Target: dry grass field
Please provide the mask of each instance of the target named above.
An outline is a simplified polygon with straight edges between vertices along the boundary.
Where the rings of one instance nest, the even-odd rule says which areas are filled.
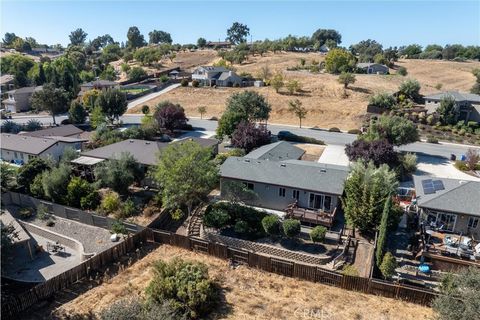
[[[324,56],[317,54],[289,53],[283,52],[275,54],[271,53],[262,56],[249,57],[248,61],[236,67],[238,73],[247,72],[257,76],[262,67],[268,66],[272,73],[282,72],[287,80],[292,79],[298,80],[302,84],[303,93],[291,96],[283,88],[279,94],[272,87],[254,88],[246,88],[250,90],[254,90],[264,95],[272,106],[270,122],[297,125],[299,121],[288,110],[288,102],[297,97],[310,112],[304,122],[304,126],[316,126],[324,128],[337,127],[344,129],[352,129],[360,127],[365,112],[369,97],[373,94],[382,91],[393,92],[397,90],[402,81],[408,78],[415,78],[422,84],[422,94],[436,93],[435,85],[442,84],[442,90],[453,90],[468,91],[476,80],[470,71],[480,66],[480,62],[461,62],[416,60],[400,60],[397,65],[407,67],[408,77],[395,75],[395,70],[391,70],[392,75],[356,75],[356,82],[347,89],[345,97],[343,87],[337,81],[337,76],[326,74],[314,74],[304,71],[286,71],[287,67],[292,67],[299,64],[300,58],[305,58],[308,65],[312,60],[323,61]],[[243,88],[186,88],[182,87],[151,100],[146,104],[153,106],[163,100],[170,100],[176,103],[180,103],[186,110],[188,116],[198,116],[197,106],[207,106],[207,117],[219,117],[223,112],[227,98],[233,93],[247,89]],[[131,109],[128,113],[139,113],[141,109]],[[190,53],[190,55],[200,54],[204,51]],[[210,55],[211,61],[218,59]]]
[[[86,292],[68,303],[61,306],[59,310],[67,314],[92,312],[97,313],[112,303],[122,298],[142,295],[144,290],[151,278],[151,264],[158,259],[167,260],[178,257],[188,260],[200,261],[208,265],[210,274],[221,286],[226,302],[212,318],[219,319],[321,319],[328,320],[367,319],[372,320],[433,319],[433,311],[428,308],[391,299],[358,293],[327,286],[267,273],[241,266],[235,269],[230,268],[227,261],[165,245],[163,245],[107,282]]]

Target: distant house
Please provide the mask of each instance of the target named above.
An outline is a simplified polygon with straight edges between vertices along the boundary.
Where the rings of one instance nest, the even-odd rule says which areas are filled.
[[[425,102],[425,106],[429,114],[436,111],[439,106],[442,99],[449,97],[453,98],[455,100],[457,115],[457,120],[473,121],[480,122],[480,95],[467,93],[462,93],[456,91],[452,91],[448,92],[443,92],[431,95],[425,96],[424,98]]]
[[[30,99],[33,93],[42,90],[42,86],[34,86],[30,87],[25,87],[8,91],[8,98],[1,101],[3,106],[4,106],[5,110],[14,113],[29,111],[31,107]]]
[[[206,45],[206,48],[215,49],[227,49],[232,47],[233,46],[231,42],[227,41],[220,41],[216,42],[208,41]]]
[[[340,198],[344,190],[344,182],[348,173],[348,168],[343,166],[330,165],[313,162],[298,160],[305,151],[294,146],[288,147],[286,141],[257,149],[243,157],[229,157],[222,165],[220,169],[221,182],[220,187],[222,197],[227,197],[229,193],[229,182],[237,182],[243,184],[258,196],[253,199],[244,200],[246,204],[274,210],[283,211],[289,216],[311,224],[320,224],[331,227],[335,218],[337,208],[340,204]]]
[[[201,85],[206,86],[232,87],[235,86],[242,86],[244,80],[234,72],[223,67],[209,66],[201,66],[194,70],[192,76],[192,80],[197,80]]]
[[[81,139],[84,132],[83,130],[71,124],[66,125],[62,125],[54,127],[44,129],[40,130],[25,132],[20,133],[20,135],[25,135],[35,137],[47,137],[52,136],[65,137],[76,138]]]
[[[105,80],[97,80],[81,84],[80,87],[80,91],[79,95],[81,95],[84,93],[93,89],[104,90],[114,88],[119,88],[120,86],[117,82]]]
[[[435,226],[441,230],[449,232],[460,233],[467,236],[472,236],[476,239],[480,239],[480,182],[422,176],[414,176],[414,180],[416,193],[416,202],[420,212],[420,217],[426,224]]]
[[[15,86],[14,85],[15,78],[14,75],[6,74],[4,74],[0,76],[0,93],[2,94],[2,98],[3,98],[3,94],[7,92],[8,91],[13,90]]]
[[[389,72],[389,68],[385,65],[374,63],[358,63],[356,68],[363,72],[361,73],[372,74],[388,74]]]
[[[40,157],[45,159],[50,158],[55,161],[60,161],[65,149],[69,147],[75,150],[81,149],[82,139],[63,137],[46,137],[44,138],[13,134],[3,133],[1,135],[0,147],[1,149],[1,158],[3,161],[21,164],[26,163],[33,158]]]

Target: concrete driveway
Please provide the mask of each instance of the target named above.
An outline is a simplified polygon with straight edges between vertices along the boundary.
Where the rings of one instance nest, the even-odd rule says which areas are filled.
[[[160,91],[151,93],[134,100],[128,103],[127,109],[130,109],[139,105],[141,105],[145,103],[150,100],[155,98],[176,88],[177,88],[182,84],[178,83],[176,83],[166,87]]]
[[[425,155],[417,155],[417,168],[416,175],[431,175],[436,177],[456,179],[465,180],[480,181],[480,178],[474,177],[463,172],[459,170],[454,167],[454,162],[444,158]]]
[[[348,166],[349,164],[349,160],[346,154],[345,153],[345,146],[343,145],[327,145],[324,150],[318,161],[320,163],[332,164],[337,165]]]

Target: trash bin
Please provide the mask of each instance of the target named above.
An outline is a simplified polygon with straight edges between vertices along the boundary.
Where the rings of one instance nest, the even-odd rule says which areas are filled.
[[[461,155],[461,161],[465,161],[466,160],[466,156],[465,155]]]
[[[455,154],[451,154],[450,159],[451,161],[455,161],[456,159],[456,155]]]

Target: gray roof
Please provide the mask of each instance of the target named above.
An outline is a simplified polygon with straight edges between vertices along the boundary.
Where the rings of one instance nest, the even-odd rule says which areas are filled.
[[[480,95],[468,93],[463,93],[456,91],[448,91],[446,92],[441,92],[439,93],[426,96],[424,98],[428,100],[441,100],[447,97],[453,97],[457,102],[463,101],[476,102],[480,102]]]
[[[273,143],[266,145],[260,147],[252,151],[244,157],[254,159],[278,161],[293,159],[299,159],[306,151],[300,148],[299,148],[288,142],[284,141]]]
[[[104,159],[118,159],[122,153],[127,152],[133,155],[137,162],[146,165],[156,165],[158,161],[158,155],[160,150],[168,146],[170,144],[166,142],[151,141],[135,139],[130,139],[81,153],[82,156]],[[191,138],[184,138],[171,143],[177,143],[188,140],[193,141],[205,147],[218,144],[218,140],[213,139]]]
[[[137,162],[146,165],[155,165],[157,162],[157,157],[160,150],[168,145],[168,143],[162,142],[150,141],[134,139],[129,139],[92,150],[80,153],[83,156],[104,159],[116,159],[120,158],[121,154],[127,152],[131,154],[135,158]]]
[[[41,153],[57,143],[59,141],[52,139],[18,135],[14,134],[2,133],[1,136],[0,145],[1,149],[9,150],[11,151],[22,152],[35,155],[41,154]]]
[[[424,208],[435,210],[480,216],[480,181],[471,181],[441,178],[426,176],[414,176],[414,180],[418,206]],[[438,190],[430,194],[425,194],[422,185],[422,181],[428,179],[441,180],[444,186],[444,190]]]
[[[81,84],[81,87],[104,87],[117,86],[118,84],[119,83],[107,80],[96,80],[87,83]]]
[[[313,162],[294,160],[279,162],[274,161],[251,159],[240,157],[229,157],[222,165],[220,169],[221,177],[262,183],[274,185],[283,186],[299,189],[338,195],[342,195],[344,188],[344,182],[348,174],[348,168],[333,168],[327,165]]]
[[[29,87],[24,87],[8,91],[7,93],[16,94],[29,93],[33,94],[34,92],[42,90],[42,86],[33,86]]]
[[[222,72],[226,72],[230,71],[230,70],[224,67],[220,66],[202,66],[198,68],[202,68],[210,72],[217,72],[221,73]]]
[[[357,67],[360,68],[366,68],[370,67],[374,65],[383,66],[381,67],[389,68],[385,65],[376,63],[357,63]]]
[[[35,137],[56,136],[67,137],[75,135],[78,135],[84,132],[83,130],[71,124],[67,125],[62,125],[45,129],[35,131],[27,132],[22,132],[21,135],[26,135]]]

